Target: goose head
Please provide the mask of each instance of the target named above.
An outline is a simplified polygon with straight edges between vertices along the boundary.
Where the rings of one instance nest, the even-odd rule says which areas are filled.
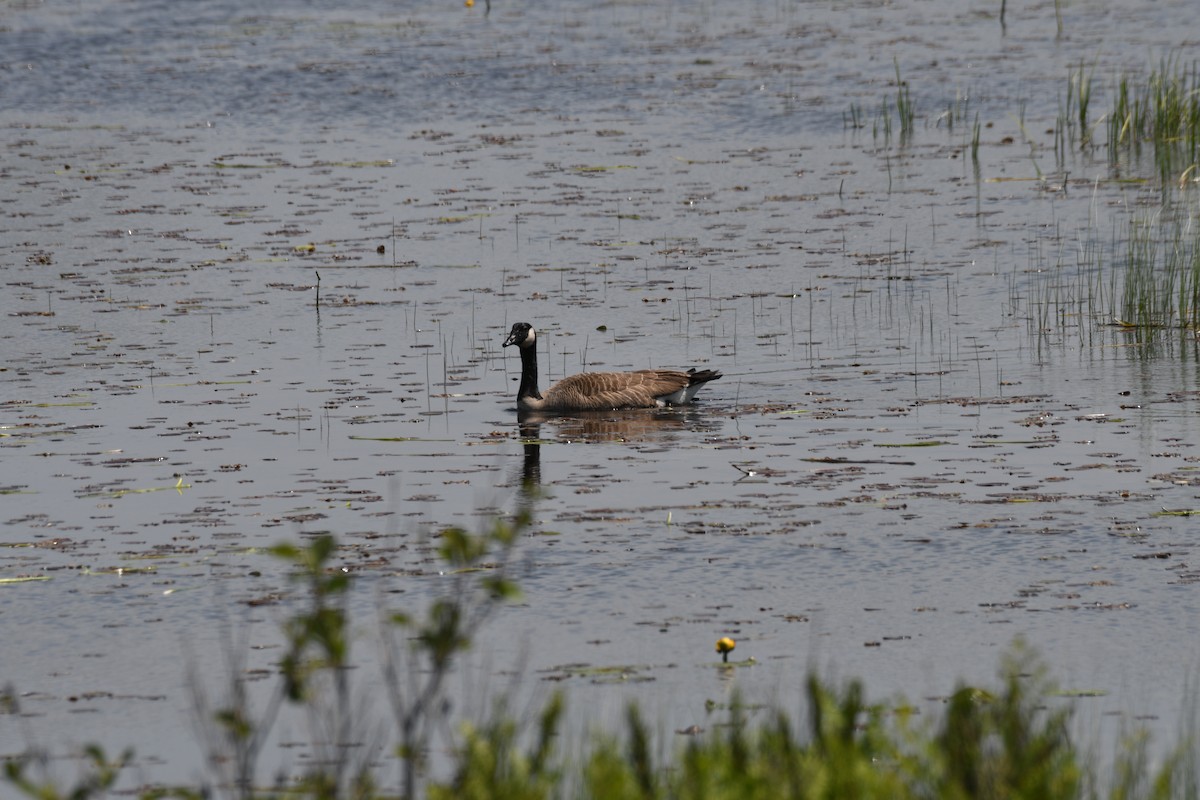
[[[509,335],[503,344],[504,348],[510,345],[515,345],[523,350],[534,345],[536,337],[535,331],[530,323],[526,322],[518,322],[513,325]]]

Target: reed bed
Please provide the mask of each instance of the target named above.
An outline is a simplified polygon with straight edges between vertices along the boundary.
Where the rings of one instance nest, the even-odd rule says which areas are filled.
[[[1200,232],[1191,220],[1163,220],[1159,218],[1150,220],[1134,219],[1129,224],[1123,268],[1124,280],[1120,304],[1120,324],[1142,330],[1168,330],[1175,329],[1194,332],[1200,324]]]
[[[1107,139],[1110,163],[1115,167],[1126,166],[1143,158],[1144,150],[1149,149],[1159,177],[1164,184],[1195,182],[1200,178],[1197,172],[1200,161],[1200,66],[1195,62],[1184,66],[1176,56],[1165,59],[1144,81],[1122,74],[1113,90],[1112,106],[1107,118]]]

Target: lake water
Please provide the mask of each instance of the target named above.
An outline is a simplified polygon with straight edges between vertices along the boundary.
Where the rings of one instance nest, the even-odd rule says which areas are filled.
[[[863,679],[874,699],[908,698],[933,714],[958,680],[988,685],[1014,639],[1031,642],[1072,698],[1081,739],[1107,744],[1133,725],[1173,743],[1200,648],[1200,572],[1190,561],[1195,522],[1163,511],[1197,509],[1198,351],[1186,335],[1143,348],[1111,320],[1129,220],[1155,213],[1164,195],[1146,164],[1111,166],[1104,148],[1055,147],[1069,76],[1082,66],[1096,81],[1090,122],[1101,132],[1112,85],[1196,44],[1189,2],[1064,3],[1060,34],[1054,3],[1010,4],[1002,27],[998,3],[594,2],[398,3],[77,2],[0,6],[0,240],[4,289],[0,296],[0,579],[34,578],[0,584],[1,675],[20,707],[0,718],[0,753],[41,746],[65,758],[85,742],[137,749],[130,783],[191,781],[204,771],[192,724],[196,682],[219,686],[232,651],[247,653],[247,668],[270,669],[277,657],[287,575],[261,548],[330,531],[340,536],[339,562],[358,576],[352,598],[362,695],[378,695],[377,618],[383,608],[419,606],[450,583],[432,556],[431,537],[448,524],[480,529],[496,514],[532,506],[535,523],[516,550],[523,597],[486,626],[454,689],[455,710],[472,713],[509,688],[528,702],[565,688],[574,730],[615,726],[633,699],[663,733],[717,722],[704,705],[732,693],[797,708],[805,671]],[[580,370],[694,365],[724,372],[693,408],[543,420],[535,431],[519,430],[513,404],[520,364],[500,346],[513,321],[538,326],[544,383]],[[303,720],[286,719],[268,763],[302,765]],[[755,668],[714,669],[713,642],[728,634]],[[916,107],[912,131],[900,131],[898,74]],[[1175,207],[1196,208],[1195,188],[1184,184]],[[528,476],[540,480],[540,497],[520,491]]]

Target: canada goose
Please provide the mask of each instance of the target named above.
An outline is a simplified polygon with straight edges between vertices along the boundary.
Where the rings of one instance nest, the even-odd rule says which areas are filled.
[[[503,346],[517,345],[521,356],[522,375],[517,397],[518,409],[524,411],[578,411],[652,407],[689,403],[706,382],[721,378],[721,373],[713,370],[642,370],[627,372],[598,372],[573,375],[556,383],[543,394],[538,390],[538,370],[535,331],[530,323],[519,322],[514,324]]]

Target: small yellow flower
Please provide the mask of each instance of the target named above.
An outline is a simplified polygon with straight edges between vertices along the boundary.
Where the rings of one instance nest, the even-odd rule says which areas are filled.
[[[464,3],[467,8],[472,8],[474,5],[474,0],[465,0],[465,3]]]
[[[727,637],[721,637],[716,643],[716,651],[721,654],[724,662],[728,662],[728,654],[735,649],[736,645],[735,641],[731,638]]]

